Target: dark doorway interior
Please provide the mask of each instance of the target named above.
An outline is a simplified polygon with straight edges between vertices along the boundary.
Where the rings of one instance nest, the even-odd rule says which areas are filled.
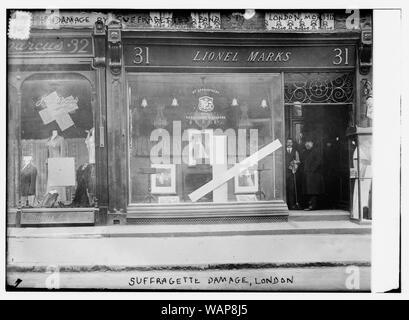
[[[348,140],[346,136],[346,131],[348,124],[348,106],[340,106],[326,105],[312,106],[303,106],[302,110],[289,105],[286,109],[286,137],[293,138],[295,145],[301,156],[305,149],[304,145],[306,137],[312,139],[314,143],[314,147],[318,149],[322,161],[322,165],[320,169],[324,180],[325,189],[324,194],[321,195],[318,206],[319,209],[349,209],[349,161]],[[301,184],[302,178],[302,169],[297,175],[297,188],[299,196],[299,202],[302,207],[306,207],[305,200],[303,197]]]

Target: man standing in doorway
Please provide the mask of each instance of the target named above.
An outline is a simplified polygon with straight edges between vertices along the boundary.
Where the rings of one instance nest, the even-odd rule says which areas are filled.
[[[305,150],[302,156],[303,168],[303,182],[302,187],[305,197],[308,202],[308,206],[303,210],[313,210],[317,209],[318,201],[319,196],[324,192],[324,186],[323,177],[321,172],[321,168],[322,164],[321,157],[318,150],[314,146],[312,139],[306,139]]]
[[[286,144],[286,185],[287,205],[290,210],[298,209],[297,185],[296,176],[297,169],[300,162],[299,155],[298,151],[293,147],[293,140],[290,138],[288,138]]]

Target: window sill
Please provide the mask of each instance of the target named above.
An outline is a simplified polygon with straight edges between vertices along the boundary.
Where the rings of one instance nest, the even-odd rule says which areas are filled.
[[[7,216],[7,223],[8,227],[19,226],[29,227],[46,226],[91,225],[95,225],[95,210],[92,206],[88,208],[22,208],[20,212],[18,209],[12,208],[8,209]]]
[[[244,202],[214,203],[190,203],[168,204],[147,203],[137,204],[132,204],[127,207],[127,218],[146,218],[150,219],[155,218],[177,218],[214,217],[224,217],[245,216],[249,217],[264,216],[288,216],[288,209],[286,203],[282,200],[276,200],[274,201]]]

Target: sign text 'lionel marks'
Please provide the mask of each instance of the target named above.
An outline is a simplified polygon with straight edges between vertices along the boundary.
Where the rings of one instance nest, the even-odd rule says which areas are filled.
[[[210,62],[214,61],[233,62],[238,62],[239,56],[239,51],[205,51],[197,50],[192,60],[197,62],[204,61]],[[266,51],[254,50],[250,51],[247,57],[244,59],[249,62],[272,62],[281,61],[285,62],[290,59],[291,51]]]
[[[62,38],[56,37],[50,38],[46,38],[40,37],[38,38],[32,38],[28,40],[10,40],[8,44],[8,53],[13,55],[28,54],[55,54],[59,55],[63,54],[86,55],[93,55],[92,44],[92,38],[76,38],[72,37]]]
[[[126,44],[124,45],[125,66],[142,67],[224,67],[230,68],[257,67],[291,68],[290,67],[304,68],[317,67],[353,67],[355,64],[355,49],[354,45],[349,45],[285,46],[233,46],[184,45],[172,45],[152,44],[147,43],[138,45]]]

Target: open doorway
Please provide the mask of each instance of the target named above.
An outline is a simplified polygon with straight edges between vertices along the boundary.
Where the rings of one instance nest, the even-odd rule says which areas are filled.
[[[339,209],[348,210],[350,198],[349,169],[349,162],[348,139],[346,135],[349,115],[348,106],[342,105],[310,105],[308,106],[287,106],[286,111],[286,137],[293,140],[294,148],[299,152],[301,163],[294,177],[287,179],[287,185],[294,182],[296,190],[298,206],[299,209],[308,208],[308,197],[303,187],[306,183],[306,176],[303,170],[303,155],[307,154],[305,146],[306,140],[313,140],[313,145],[319,158],[319,172],[322,178],[322,189],[319,194],[316,209]]]

